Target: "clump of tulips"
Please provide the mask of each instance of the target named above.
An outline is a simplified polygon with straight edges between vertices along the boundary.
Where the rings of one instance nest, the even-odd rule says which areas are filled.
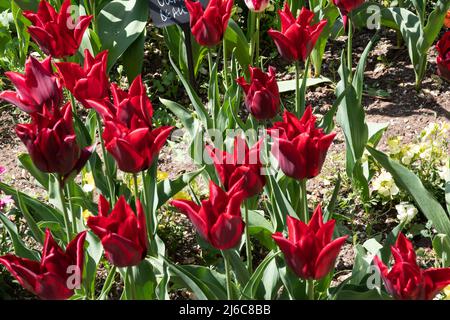
[[[186,109],[172,101],[169,109],[182,115],[182,122],[196,139],[204,131],[221,129],[219,137],[229,128],[262,132],[261,138],[238,134],[232,138],[231,148],[217,140],[201,141],[194,150],[203,154],[200,170],[172,180],[157,182],[158,155],[174,129],[170,126],[154,127],[152,106],[142,76],[135,77],[127,89],[111,82],[108,76],[108,50],[81,50],[81,40],[93,20],[93,16],[80,16],[73,28],[68,26],[70,0],[65,0],[58,12],[47,1],[42,0],[37,12],[23,12],[30,21],[29,33],[45,56],[28,58],[23,73],[6,73],[15,89],[0,93],[0,99],[15,105],[29,116],[29,123],[18,124],[14,130],[27,149],[30,161],[23,163],[40,184],[49,190],[50,204],[34,200],[15,189],[11,194],[17,201],[35,240],[44,246],[40,255],[20,242],[15,242],[15,253],[0,257],[0,262],[24,288],[42,299],[106,299],[118,271],[125,285],[122,295],[123,299],[167,299],[172,275],[182,280],[197,297],[203,299],[259,299],[263,297],[286,299],[336,298],[339,290],[331,286],[336,261],[349,236],[336,227],[339,222],[333,219],[332,205],[318,204],[314,211],[308,198],[308,182],[320,174],[336,133],[319,125],[312,106],[305,106],[306,83],[311,52],[327,23],[325,19],[315,23],[315,14],[306,8],[293,12],[288,3],[278,12],[282,30],[267,30],[281,57],[296,65],[295,109],[291,113],[282,102],[274,67],[264,68],[259,49],[260,19],[269,1],[244,1],[249,8],[250,36],[245,44],[251,61],[250,66],[236,68],[235,56],[228,56],[226,38],[233,8],[233,0],[211,0],[205,8],[198,2],[186,0],[192,34],[198,44],[208,48],[211,77],[208,107],[204,107],[192,87],[185,85],[195,109],[195,115],[189,115]],[[413,244],[398,230],[397,242],[392,246],[393,266],[379,251],[373,259],[387,294],[396,299],[433,299],[450,281],[450,268],[421,269],[417,264]],[[175,264],[167,258],[164,242],[158,237],[159,209],[167,203],[166,208],[180,210],[191,221],[206,248],[222,255],[213,266],[198,266],[196,274],[188,267]],[[210,189],[205,199],[178,199],[174,196],[197,177],[202,177]],[[448,32],[437,46],[439,53],[438,63],[441,77],[448,78],[449,42]],[[82,171],[92,174],[97,188],[94,193],[86,193],[77,183],[76,177]],[[222,84],[218,80],[217,63],[213,66],[211,57],[222,42],[224,53]],[[333,1],[345,18],[363,1]],[[268,253],[260,264],[254,264],[254,242],[257,237]],[[99,294],[95,291],[96,273],[102,262],[108,275]],[[241,90],[248,115],[241,119],[233,110],[240,107]],[[353,26],[349,23],[349,66],[351,70],[351,31]],[[132,177],[130,184],[120,177],[119,171]],[[303,78],[300,84],[300,63],[304,67]],[[265,286],[267,279],[274,280],[275,285]],[[218,108],[222,95],[227,102]],[[0,182],[0,190],[9,190]],[[225,284],[220,280],[225,273]]]

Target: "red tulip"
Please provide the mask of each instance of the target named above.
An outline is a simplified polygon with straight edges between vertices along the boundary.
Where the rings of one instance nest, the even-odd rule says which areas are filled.
[[[213,161],[221,182],[227,191],[231,193],[244,192],[246,198],[251,197],[261,192],[266,182],[265,177],[261,174],[262,166],[260,156],[261,141],[257,142],[250,150],[244,138],[236,137],[234,143],[234,150],[233,154],[214,148],[208,145],[206,148]],[[242,184],[242,177],[244,182]]]
[[[73,56],[77,51],[80,45],[84,33],[92,20],[92,16],[81,16],[78,20],[74,22],[70,14],[71,0],[65,0],[60,9],[60,13],[57,13],[53,7],[45,0],[41,0],[37,13],[30,11],[24,11],[23,14],[33,24],[27,29],[33,39],[39,46],[45,54],[50,55],[56,58],[62,58],[68,56]]]
[[[313,279],[317,280],[326,276],[334,267],[335,262],[342,246],[345,242],[348,236],[341,237],[332,241],[332,237],[335,224],[335,220],[331,220],[323,224],[322,210],[320,204],[316,209],[309,223],[306,224],[300,220],[287,216],[288,240],[279,232],[274,233],[272,237],[280,248],[284,255],[288,265],[297,276],[304,279]]]
[[[190,16],[190,24],[193,36],[200,45],[210,47],[217,45],[222,41],[225,31],[227,27],[233,5],[233,0],[211,0],[204,11],[201,2],[194,2],[190,0],[185,0],[185,4]]]
[[[436,48],[438,52],[437,62],[438,70],[439,75],[446,80],[450,82],[450,31],[447,31],[443,36],[438,42],[436,46]]]
[[[41,298],[47,300],[62,300],[70,298],[74,293],[74,289],[81,284],[81,278],[83,270],[84,260],[84,245],[86,232],[79,233],[67,246],[65,252],[60,248],[53,238],[49,230],[47,228],[44,246],[42,253],[42,257],[40,262],[15,256],[10,254],[0,257],[0,264],[3,264],[6,268],[17,280],[24,288]],[[78,279],[72,277],[80,276]]]
[[[105,255],[109,262],[118,267],[125,267],[138,265],[145,257],[147,253],[147,233],[145,215],[141,204],[139,200],[136,201],[137,214],[136,216],[131,207],[127,204],[124,196],[120,197],[112,211],[110,213],[110,205],[104,197],[100,194],[98,208],[98,216],[92,216],[88,218],[87,224],[92,231],[100,238],[105,251]]]
[[[297,19],[295,19],[289,8],[288,2],[285,2],[285,6],[283,11],[279,10],[278,12],[281,20],[281,32],[271,29],[267,32],[272,38],[276,45],[281,56],[290,61],[305,61],[313,49],[323,29],[327,23],[327,19],[321,20],[318,24],[311,25],[311,23],[314,18],[314,13],[303,7]]]
[[[287,176],[300,180],[313,178],[319,174],[323,165],[328,150],[336,134],[333,133],[326,135],[322,129],[315,127],[316,117],[313,115],[311,106],[309,106],[301,119],[296,118],[294,114],[286,111],[283,116],[284,121],[275,123],[273,127],[268,130],[274,139],[274,144],[272,147],[272,152],[278,161],[281,169]]]
[[[245,3],[249,10],[256,12],[261,12],[263,11],[269,6],[270,2],[269,0],[245,0]]]
[[[241,216],[240,206],[244,198],[244,192],[227,193],[210,180],[209,190],[210,188],[210,199],[202,201],[201,207],[192,201],[184,200],[172,200],[171,204],[179,209],[186,214],[196,228],[200,235],[214,247],[221,250],[229,249],[238,245],[242,236],[244,228],[244,223]]]
[[[86,48],[83,69],[78,63],[62,62],[56,63],[57,68],[65,86],[75,97],[79,101],[86,107],[90,106],[86,103],[86,99],[102,100],[109,97],[109,83],[107,73],[108,52],[104,51],[100,53],[94,58],[88,49]]]
[[[16,91],[5,91],[0,93],[0,98],[15,105],[23,111],[29,113],[42,112],[42,107],[44,104],[52,108],[58,107],[63,97],[62,88],[57,78],[53,73],[51,62],[51,58],[49,57],[41,62],[30,56],[25,65],[25,73],[21,74],[16,72],[6,72],[5,74],[16,88]]]
[[[97,110],[102,116],[105,122],[105,128],[103,136],[107,150],[115,159],[120,169],[125,172],[136,173],[148,169],[164,144],[173,128],[169,126],[163,126],[152,130],[152,119],[153,109],[146,92],[146,88],[142,82],[141,75],[132,82],[129,92],[121,90],[114,84],[110,87],[113,95],[113,103],[105,100],[100,101],[94,100],[86,100],[86,104]]]
[[[343,21],[344,27],[346,27],[348,18],[347,19],[348,14],[362,5],[365,1],[366,0],[333,0],[334,5],[339,8],[340,11],[343,17]]]
[[[417,265],[415,252],[412,243],[400,232],[395,245],[391,247],[392,254],[395,262],[391,270],[376,256],[374,260],[379,270],[387,291],[391,295],[396,299],[405,300],[431,300],[444,288],[450,284],[450,268],[431,268],[424,270]]]
[[[247,109],[255,118],[259,120],[272,119],[278,112],[280,104],[280,97],[274,68],[269,67],[269,72],[265,74],[262,70],[253,67],[249,67],[250,71],[250,83],[247,83],[243,77],[237,79],[238,84],[242,87],[246,95],[245,102]]]
[[[92,152],[92,147],[88,147],[81,150],[77,142],[73,126],[71,105],[68,103],[60,110],[55,108],[52,114],[47,108],[43,108],[44,114],[37,113],[33,115],[33,121],[29,124],[18,124],[15,129],[17,135],[25,145],[33,162],[39,170],[48,173],[57,173],[63,177],[63,181],[73,175],[78,173],[82,168],[89,158]]]

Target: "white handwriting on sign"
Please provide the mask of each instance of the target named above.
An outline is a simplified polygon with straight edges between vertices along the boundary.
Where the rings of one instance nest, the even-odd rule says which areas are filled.
[[[187,14],[188,13],[184,6],[182,7],[172,7],[170,11],[170,9],[161,8],[160,11],[160,16],[162,21],[164,22],[172,18],[172,19],[176,19],[176,18]],[[163,0],[166,1],[175,1],[173,0]],[[164,1],[162,0],[158,0],[158,2]]]

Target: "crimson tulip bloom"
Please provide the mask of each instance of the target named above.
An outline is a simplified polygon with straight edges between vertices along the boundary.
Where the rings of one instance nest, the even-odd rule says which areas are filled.
[[[253,11],[254,12],[261,12],[265,10],[269,5],[270,4],[270,0],[245,0],[245,3],[249,10]]]
[[[276,45],[281,56],[289,61],[305,61],[313,49],[323,29],[327,23],[327,19],[321,20],[318,24],[311,25],[311,23],[314,18],[314,13],[303,7],[297,19],[294,17],[289,8],[288,2],[285,2],[284,10],[279,10],[278,12],[281,22],[281,32],[271,29],[267,32],[272,38]]]
[[[332,241],[332,237],[335,224],[335,220],[330,220],[324,224],[322,212],[320,205],[318,205],[309,223],[307,225],[302,221],[287,215],[288,240],[279,232],[274,233],[272,237],[284,254],[287,264],[296,275],[303,279],[313,279],[318,280],[326,276],[334,267],[335,262],[342,246],[345,242],[348,236],[343,236]]]
[[[83,16],[79,17],[78,21],[74,22],[70,14],[71,0],[65,0],[60,9],[60,13],[57,13],[53,7],[45,0],[41,0],[37,13],[30,11],[24,11],[23,15],[32,22],[32,26],[28,27],[28,31],[33,39],[39,46],[45,54],[50,55],[56,58],[62,58],[68,56],[73,56],[77,51],[80,45],[83,36],[92,19],[92,16]]]
[[[54,109],[52,114],[45,106],[43,114],[37,113],[33,115],[33,121],[29,124],[18,124],[15,129],[16,133],[26,147],[33,162],[39,170],[48,173],[56,173],[62,176],[62,183],[71,176],[78,173],[88,160],[92,152],[92,147],[87,147],[81,150],[77,142],[73,126],[71,105],[68,103],[61,110]]]
[[[84,258],[84,245],[86,232],[79,233],[67,246],[65,252],[57,244],[47,228],[45,235],[45,241],[40,262],[15,256],[10,254],[0,257],[0,264],[3,264],[6,268],[17,280],[24,288],[41,298],[47,300],[62,300],[70,298],[74,293],[74,289],[81,285],[81,277],[83,272]],[[72,277],[78,277],[78,279]]]
[[[333,0],[334,5],[339,8],[340,11],[343,17],[343,21],[344,27],[346,27],[348,19],[348,14],[362,5],[365,1],[366,0]]]
[[[139,200],[136,201],[137,214],[136,216],[131,207],[127,204],[124,196],[121,196],[110,213],[110,205],[104,197],[100,194],[98,208],[98,216],[90,216],[87,221],[89,228],[100,238],[105,251],[105,255],[109,262],[118,267],[126,267],[138,265],[146,256],[148,247],[147,238],[146,220],[142,206]]]
[[[0,98],[10,103],[15,105],[23,111],[29,113],[41,112],[44,104],[52,108],[58,107],[63,97],[62,87],[52,69],[50,56],[41,62],[30,56],[25,65],[25,73],[21,74],[16,72],[5,72],[5,74],[16,88],[16,91],[5,91],[0,93]]]
[[[415,252],[412,243],[400,232],[395,245],[390,248],[395,262],[391,270],[376,256],[374,261],[379,270],[387,291],[391,295],[396,299],[405,300],[431,300],[444,288],[450,284],[450,268],[431,268],[424,270],[417,265]]]
[[[233,5],[233,0],[211,0],[204,11],[201,2],[194,2],[190,0],[185,0],[185,4],[190,16],[190,26],[194,37],[199,44],[203,46],[212,47],[218,44],[222,41],[225,31],[227,27]]]
[[[172,200],[170,203],[186,214],[196,228],[199,234],[214,247],[221,250],[229,249],[238,245],[243,233],[244,227],[244,223],[241,216],[240,206],[245,196],[243,192],[227,193],[210,180],[209,188],[210,192],[210,198],[202,201],[201,207],[192,201],[184,200]]]
[[[279,91],[276,79],[275,70],[273,67],[269,67],[269,73],[264,73],[261,69],[254,67],[249,67],[250,73],[250,83],[247,83],[243,77],[238,78],[237,82],[243,89],[246,95],[245,104],[247,109],[256,119],[261,120],[272,119],[278,112],[280,105],[280,100]]]
[[[102,100],[109,98],[109,83],[107,73],[108,52],[104,51],[100,53],[94,58],[88,49],[86,48],[83,69],[78,63],[64,62],[57,62],[56,66],[63,81],[64,85],[75,97],[79,101],[85,106],[89,108],[89,106],[86,102],[86,99]]]
[[[446,80],[450,82],[450,31],[447,31],[443,36],[438,42],[436,46],[436,48],[438,52],[437,62],[438,70],[439,75]]]
[[[146,88],[142,82],[141,76],[138,76],[133,82],[128,92],[122,90],[114,84],[110,87],[113,95],[113,103],[106,100],[99,101],[93,100],[86,100],[86,104],[97,110],[103,118],[105,122],[105,129],[103,133],[103,137],[107,150],[115,159],[121,171],[132,173],[136,173],[148,169],[152,164],[156,156],[166,141],[173,127],[169,126],[163,126],[152,130],[152,121],[153,109],[146,92]]]
[[[315,127],[316,117],[313,115],[311,106],[307,106],[304,114],[300,120],[293,114],[285,110],[283,117],[283,122],[276,122],[272,128],[268,129],[269,132],[274,139],[274,144],[271,151],[278,161],[281,169],[287,176],[300,180],[313,178],[319,174],[323,165],[328,150],[336,134],[333,133],[326,135],[322,129]]]
[[[262,166],[260,156],[261,141],[257,142],[250,150],[244,138],[236,137],[234,143],[234,150],[233,154],[214,148],[208,145],[206,148],[213,161],[221,182],[227,191],[231,193],[244,192],[246,198],[251,197],[261,192],[266,182],[265,177],[261,174]],[[244,183],[241,182],[243,178]]]

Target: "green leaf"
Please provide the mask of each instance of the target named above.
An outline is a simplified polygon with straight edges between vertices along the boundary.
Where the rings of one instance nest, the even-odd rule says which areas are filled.
[[[145,28],[148,17],[148,1],[130,0],[112,0],[101,10],[96,20],[98,28],[98,35],[102,43],[102,50],[108,50],[108,67],[111,68],[117,60],[133,43],[141,34]]]
[[[237,250],[225,250],[222,252],[229,260],[235,275],[238,282],[243,286],[249,281],[250,277],[250,275],[246,266],[242,260]]]
[[[129,46],[123,54],[122,57],[123,64],[127,75],[128,81],[130,83],[139,75],[141,74],[143,65],[144,57],[144,47],[146,35],[146,29],[144,29],[134,42]]]
[[[27,248],[22,241],[20,236],[16,227],[4,214],[0,212],[0,220],[3,224],[7,231],[12,241],[13,246],[15,254],[20,257],[29,259],[34,260],[39,260],[39,255],[35,252]]]
[[[29,155],[30,154],[23,153],[18,156],[18,158],[23,167],[37,180],[42,187],[46,189],[48,188],[48,184],[49,176],[48,174],[41,171],[35,166]]]
[[[438,232],[444,234],[450,234],[450,220],[445,211],[439,203],[423,185],[420,179],[415,174],[405,167],[382,152],[379,151],[370,147],[367,147],[372,156],[392,175],[398,187],[407,192],[414,200],[423,214],[431,221]]]
[[[15,4],[16,2],[22,10],[30,10],[36,12],[37,12],[38,7],[40,2],[40,0],[14,0]]]
[[[28,226],[30,229],[33,236],[36,241],[42,244],[44,244],[44,236],[42,232],[37,225],[35,220],[31,214],[30,213],[19,192],[17,192],[18,205],[26,221]]]
[[[224,38],[226,42],[226,46],[230,51],[234,51],[237,59],[244,73],[248,76],[248,67],[251,63],[251,59],[250,54],[249,45],[246,37],[242,30],[236,22],[232,19],[230,19],[225,33]]]
[[[171,180],[167,179],[159,182],[157,185],[158,200],[157,209],[161,207],[164,204],[171,198],[179,192],[185,187],[197,176],[205,169],[201,167],[201,169],[188,173],[181,175],[177,178],[175,180]]]

